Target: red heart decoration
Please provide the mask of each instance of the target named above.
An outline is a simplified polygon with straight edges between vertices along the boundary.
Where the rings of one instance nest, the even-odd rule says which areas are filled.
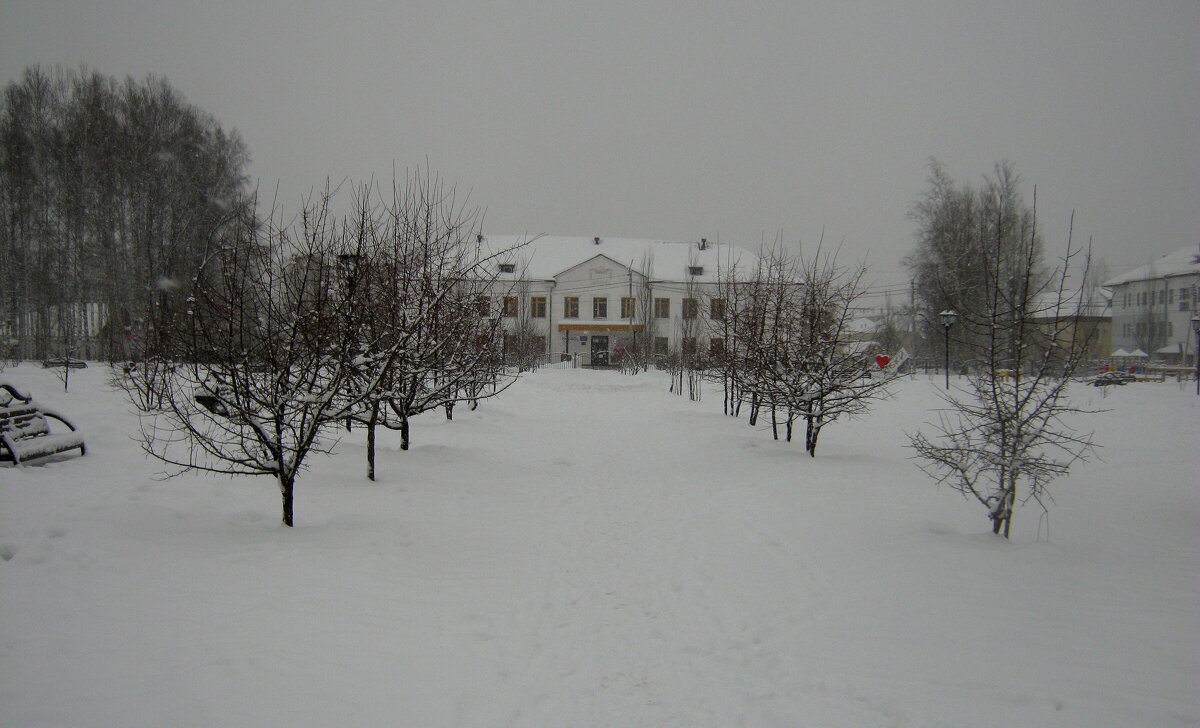
[[[877,355],[874,359],[875,362],[880,369],[884,368],[890,361],[890,357],[886,355]]]

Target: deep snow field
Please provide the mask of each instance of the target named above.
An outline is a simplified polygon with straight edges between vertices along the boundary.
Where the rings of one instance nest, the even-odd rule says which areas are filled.
[[[27,363],[0,373],[80,424],[90,452],[19,469],[0,464],[0,722],[6,728],[217,726],[826,726],[830,727],[1200,726],[1200,401],[1189,382],[1076,389],[1077,402],[1109,410],[1077,421],[1105,447],[1052,486],[1056,502],[1046,520],[1034,504],[1017,512],[1012,543],[993,537],[982,508],[931,482],[911,461],[905,435],[930,417],[940,379],[909,378],[867,420],[836,423],[824,432],[816,458],[722,413],[720,390],[709,386],[701,403],[670,395],[659,374],[542,370],[473,412],[459,406],[452,423],[435,413],[418,418],[409,453],[387,432],[375,485],[366,480],[362,431],[344,437],[331,457],[316,456],[297,484],[296,529],[279,525],[279,494],[271,479],[186,475],[163,481],[132,439],[136,421],[100,364],[72,374],[70,394],[50,372]]]

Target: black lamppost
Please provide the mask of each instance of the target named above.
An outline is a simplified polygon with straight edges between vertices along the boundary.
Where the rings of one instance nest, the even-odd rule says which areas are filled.
[[[198,363],[198,356],[196,350],[196,338],[195,315],[194,307],[196,302],[193,295],[189,295],[186,300],[186,313],[189,323],[191,342],[191,357],[194,363]]]
[[[945,344],[944,348],[945,380],[945,388],[949,391],[949,339],[950,329],[955,323],[957,316],[957,312],[952,309],[943,310],[939,315],[944,329]]]
[[[1197,395],[1200,396],[1200,314],[1196,314],[1191,319],[1191,326],[1196,339],[1196,353],[1194,361],[1196,372],[1196,383]]]

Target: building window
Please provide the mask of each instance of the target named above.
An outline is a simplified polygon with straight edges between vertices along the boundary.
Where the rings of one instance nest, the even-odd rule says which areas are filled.
[[[704,274],[704,266],[688,266],[688,276],[699,276]]]
[[[481,317],[489,317],[491,305],[489,296],[477,296],[476,303],[476,307],[477,315]]]
[[[682,352],[685,357],[694,358],[697,352],[697,339],[694,337],[683,337],[681,342]]]
[[[697,317],[699,308],[697,299],[693,298],[684,298],[682,301],[682,317],[685,319],[693,319]]]
[[[710,339],[710,354],[714,357],[722,357],[724,354],[724,338],[714,337]]]
[[[665,319],[670,317],[670,298],[654,298],[654,314],[655,318],[661,318]]]
[[[636,298],[632,297],[621,297],[621,318],[630,319],[634,318],[636,314]]]
[[[543,296],[536,296],[530,298],[530,314],[531,318],[546,318],[546,309],[547,299]]]
[[[564,298],[564,318],[579,318],[579,298],[577,297],[569,296]]]
[[[668,337],[655,337],[654,342],[654,354],[657,356],[666,356],[668,353]]]
[[[593,297],[593,319],[603,319],[607,318],[607,297]]]
[[[713,298],[710,302],[710,318],[715,321],[725,321],[726,300],[722,298]]]
[[[515,317],[517,313],[518,300],[516,296],[504,296],[503,301],[502,315],[505,317]]]
[[[502,273],[515,273],[515,264],[511,263],[500,263],[499,266],[499,271]]]

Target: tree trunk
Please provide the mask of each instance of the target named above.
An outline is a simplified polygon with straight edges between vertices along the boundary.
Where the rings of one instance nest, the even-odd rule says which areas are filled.
[[[287,475],[280,473],[277,476],[281,490],[282,500],[282,524],[288,527],[293,527],[293,511],[294,475]]]
[[[405,451],[409,450],[410,440],[409,420],[407,415],[402,415],[400,425],[401,445],[401,449]]]
[[[375,481],[376,428],[380,406],[380,402],[374,402],[367,425],[367,461],[368,469],[367,476],[369,480]]]
[[[805,440],[806,450],[811,457],[815,458],[815,451],[820,431],[820,427],[816,423],[816,418],[813,416],[806,416],[806,436]]]
[[[447,420],[452,421],[453,419],[453,412],[455,404],[454,401],[450,401],[445,403],[445,412]]]

